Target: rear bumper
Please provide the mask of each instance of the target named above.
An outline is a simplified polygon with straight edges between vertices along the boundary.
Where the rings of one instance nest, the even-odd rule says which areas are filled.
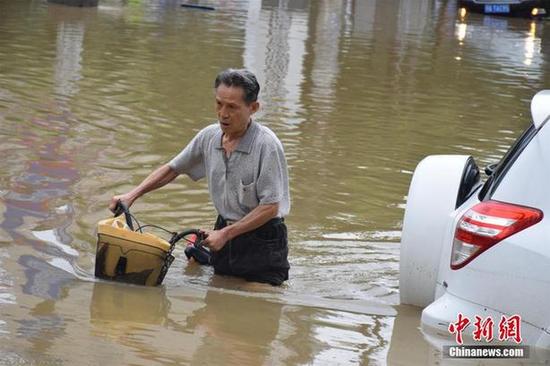
[[[435,346],[440,348],[445,345],[456,345],[455,335],[450,333],[448,328],[451,323],[456,323],[459,313],[470,320],[470,323],[462,334],[464,343],[481,345],[486,344],[485,339],[481,341],[473,341],[474,324],[476,315],[484,319],[491,317],[494,323],[493,332],[493,343],[498,343],[499,331],[498,324],[503,314],[507,317],[513,314],[505,314],[497,310],[489,309],[485,307],[457,297],[447,292],[423,310],[421,318],[421,327],[422,331],[428,340]],[[522,321],[521,326],[521,334],[522,340],[521,345],[525,345],[547,349],[550,349],[550,334],[540,328],[528,323]]]
[[[493,15],[515,16],[536,18],[539,17],[548,16],[550,11],[550,1],[533,0],[518,2],[520,3],[508,3],[507,1],[503,0],[501,4],[505,4],[509,5],[510,11],[509,13],[490,14]],[[482,0],[459,0],[457,5],[461,8],[463,7],[472,12],[481,13],[485,13],[485,4],[495,4],[495,2],[486,2]],[[534,16],[531,13],[534,8],[542,8],[546,10],[546,14]]]

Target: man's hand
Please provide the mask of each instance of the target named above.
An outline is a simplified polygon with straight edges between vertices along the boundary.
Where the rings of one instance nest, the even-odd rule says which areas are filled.
[[[219,230],[202,230],[206,234],[206,238],[202,242],[204,246],[215,252],[220,250],[224,247],[228,240],[228,238],[224,229]]]
[[[246,215],[245,217],[231,225],[225,227],[219,230],[202,230],[208,237],[203,242],[205,246],[213,251],[218,251],[222,249],[228,241],[229,241],[240,235],[253,230],[264,224],[277,215],[279,204],[277,203],[269,204],[259,205]]]
[[[125,193],[127,194],[117,195],[113,196],[109,205],[109,210],[114,213],[116,208],[117,204],[119,201],[124,204],[129,208],[133,204],[134,200],[130,197],[129,193]]]

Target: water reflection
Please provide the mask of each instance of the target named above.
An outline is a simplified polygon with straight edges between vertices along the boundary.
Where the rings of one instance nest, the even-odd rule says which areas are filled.
[[[460,45],[462,46],[467,34],[467,28],[468,28],[466,23],[460,23],[459,25],[458,23],[456,35]]]
[[[164,287],[153,287],[135,286],[106,282],[95,282],[89,306],[89,315],[91,332],[94,336],[117,344],[126,350],[125,362],[141,363],[146,359],[148,364],[179,363],[189,363],[190,356],[200,340],[200,336],[185,325],[185,317],[181,320],[171,312],[173,302],[178,305],[179,312],[193,311],[193,307],[201,306],[194,301],[169,300]],[[114,361],[107,361],[108,364],[114,364]]]
[[[29,343],[29,347],[22,352],[27,357],[33,358],[37,355],[43,355],[45,362],[60,362],[55,356],[50,357],[50,353],[57,342],[65,336],[68,322],[72,321],[72,315],[58,311],[58,305],[69,296],[69,284],[75,280],[70,274],[51,265],[41,258],[30,255],[21,255],[17,262],[23,267],[26,280],[22,287],[22,293],[28,295],[32,300],[26,303],[31,305],[26,316],[13,319],[17,329],[12,333]],[[18,303],[22,301],[25,296],[19,296]]]
[[[187,325],[202,335],[203,340],[198,348],[192,355],[192,364],[216,364],[223,354],[224,363],[231,364],[257,365],[264,364],[271,351],[271,344],[279,331],[279,322],[281,315],[281,305],[232,294],[215,291],[208,291],[204,299],[205,306],[194,312],[188,320]]]
[[[303,1],[276,0],[274,1],[250,1],[247,15],[243,63],[245,67],[255,72],[262,89],[261,97],[269,109],[284,108],[288,118],[285,123],[293,124],[300,122],[299,116],[301,105],[304,59],[306,55],[306,42],[308,35],[308,1]]]
[[[21,236],[19,228],[24,224],[27,216],[40,218],[46,226],[48,221],[60,221],[60,225],[53,228],[51,235],[61,241],[65,248],[72,242],[72,236],[65,231],[72,221],[72,204],[68,203],[52,207],[53,203],[67,197],[72,187],[79,180],[79,172],[75,165],[76,150],[62,148],[71,130],[71,116],[65,99],[54,103],[54,111],[50,111],[44,116],[37,114],[18,128],[19,139],[18,144],[33,152],[34,160],[25,162],[25,170],[12,178],[12,185],[3,199],[6,209],[0,226],[14,238]],[[62,97],[73,97],[79,91],[75,84],[81,78],[81,55],[83,47],[84,27],[82,18],[59,22],[57,29],[57,48],[54,78],[54,91]],[[65,15],[70,19],[78,14],[84,17],[89,13],[76,13],[70,9]],[[63,7],[52,6],[62,12],[68,11]],[[69,251],[73,256],[75,252],[67,248],[64,252]]]
[[[133,286],[109,282],[100,281],[93,284],[93,289],[91,299],[89,306],[91,323],[98,326],[98,331],[104,334],[109,332],[115,339],[119,335],[123,335],[142,324],[166,325],[169,321],[169,312],[172,304],[166,295],[166,291],[164,287],[157,287],[153,288],[140,286]]]
[[[315,4],[320,8],[317,11],[317,16],[315,23],[313,54],[313,62],[311,74],[311,80],[313,85],[315,105],[313,107],[318,109],[321,113],[330,113],[334,107],[334,94],[336,91],[336,82],[340,71],[339,66],[340,40],[342,36],[344,15],[345,8],[340,3],[331,1],[321,1]],[[320,123],[326,122],[322,117],[315,122]]]
[[[480,53],[485,57],[493,58],[499,61],[503,73],[510,76],[519,74],[530,79],[540,79],[543,75],[540,69],[543,65],[543,61],[541,53],[541,39],[537,34],[537,28],[543,25],[539,22],[520,19],[473,15],[459,17],[456,26],[456,37],[459,42],[460,47],[473,47],[478,48]],[[488,63],[486,58],[476,58],[482,65]],[[523,44],[523,51],[519,52],[519,44]]]
[[[17,335],[28,340],[31,346],[26,352],[36,355],[44,355],[48,358],[48,353],[57,340],[65,334],[66,320],[62,315],[56,313],[55,306],[56,302],[52,300],[46,300],[39,303],[32,308],[30,312],[31,317],[26,319],[22,319],[18,321],[19,325]],[[53,360],[46,360],[50,362]]]
[[[74,280],[74,277],[69,273],[51,265],[42,259],[31,255],[23,255],[18,259],[18,263],[23,266],[26,278],[26,281],[22,288],[23,293],[29,294],[50,300],[59,300],[65,292],[64,288],[67,284]]]
[[[530,66],[535,55],[540,53],[541,46],[540,48],[541,39],[536,37],[537,29],[537,22],[531,22],[530,29],[526,38],[525,43],[525,56],[524,65]]]
[[[10,235],[14,242],[24,243],[25,242],[34,243],[36,248],[43,247],[38,242],[28,237],[25,227],[30,219],[37,220],[42,225],[52,231],[51,236],[62,243],[62,245],[45,246],[44,250],[53,254],[67,254],[74,255],[74,250],[70,250],[67,246],[72,242],[72,235],[66,231],[72,221],[73,213],[72,204],[65,201],[70,192],[72,186],[79,178],[79,173],[74,163],[75,150],[62,148],[70,128],[64,119],[64,113],[60,115],[49,115],[44,119],[37,117],[32,120],[33,129],[22,132],[21,145],[25,147],[35,155],[35,160],[25,162],[24,170],[13,176],[11,185],[8,192],[2,199],[6,208],[0,226]],[[49,131],[55,131],[55,136],[51,137]],[[41,230],[37,230],[38,236],[41,240]]]
[[[68,229],[73,221],[74,212],[73,205],[68,198],[73,186],[80,177],[74,161],[77,151],[64,146],[71,131],[69,106],[65,103],[79,91],[74,85],[80,78],[84,27],[81,20],[73,22],[60,22],[57,28],[56,56],[53,94],[60,96],[58,101],[43,101],[48,112],[32,111],[28,119],[13,127],[18,138],[11,148],[16,153],[11,155],[18,164],[9,166],[8,171],[12,172],[9,183],[3,187],[7,190],[1,199],[3,210],[0,226],[7,235],[4,244],[15,246],[2,258],[3,266],[11,269],[9,276],[1,276],[0,289],[3,304],[12,304],[16,298],[19,305],[27,297],[18,295],[17,287],[21,286],[21,293],[40,300],[30,308],[28,316],[15,319],[16,331],[5,330],[7,334],[16,334],[30,342],[29,354],[46,355],[56,339],[63,337],[66,324],[66,318],[55,311],[56,303],[68,295],[67,287],[74,279],[74,269],[66,258],[72,260],[78,256],[78,252],[71,245],[74,239]],[[23,151],[34,158],[21,160]],[[21,266],[14,268],[13,261]],[[17,275],[21,269],[24,275]],[[14,286],[14,280],[20,284]]]
[[[146,288],[138,286],[123,286],[118,284],[97,282],[94,286],[90,306],[90,321],[95,335],[108,338],[134,350],[149,360],[180,362],[195,364],[217,364],[222,359],[229,364],[258,365],[264,363],[269,356],[271,349],[270,345],[277,335],[282,305],[240,295],[226,293],[215,290],[205,292],[189,293],[184,297],[174,297],[170,301],[164,288]],[[154,335],[153,330],[160,331],[160,335]],[[145,346],[148,339],[151,343]]]
[[[83,22],[73,22],[75,23],[59,22],[57,32],[57,46],[55,74],[55,93],[61,96],[68,97],[74,96],[78,91],[78,82],[81,77],[81,55],[83,50],[84,30],[85,28]]]

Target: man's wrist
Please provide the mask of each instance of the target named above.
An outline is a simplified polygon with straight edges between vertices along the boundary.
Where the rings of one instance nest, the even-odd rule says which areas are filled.
[[[236,236],[235,231],[233,225],[230,225],[225,227],[220,230],[222,234],[225,241],[226,242],[230,241],[231,240]]]
[[[136,187],[136,188],[128,193],[127,199],[132,203],[139,198],[143,194],[139,187]]]

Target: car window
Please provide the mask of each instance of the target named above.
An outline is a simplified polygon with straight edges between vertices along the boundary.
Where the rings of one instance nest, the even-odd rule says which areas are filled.
[[[528,128],[524,131],[512,145],[497,165],[492,174],[487,180],[481,190],[479,196],[480,200],[482,201],[490,199],[498,186],[514,162],[536,134],[537,130],[533,124],[530,124]]]

